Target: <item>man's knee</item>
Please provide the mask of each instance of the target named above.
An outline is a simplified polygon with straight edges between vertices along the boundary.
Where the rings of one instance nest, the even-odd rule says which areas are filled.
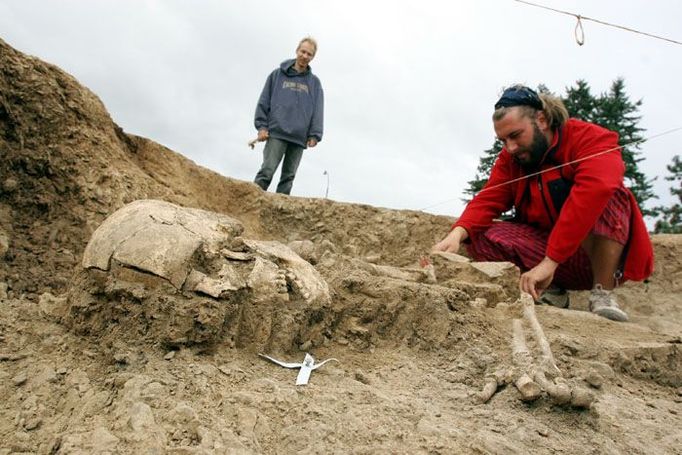
[[[544,256],[547,240],[547,234],[529,225],[509,222],[499,222],[494,224],[484,232],[480,233],[472,238],[469,251],[476,260],[483,261],[508,261],[527,268],[529,263],[536,263]]]

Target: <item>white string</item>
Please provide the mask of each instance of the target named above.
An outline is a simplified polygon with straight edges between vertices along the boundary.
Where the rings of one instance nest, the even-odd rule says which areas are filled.
[[[514,0],[514,1],[536,7],[549,10],[563,14],[577,17],[579,24],[581,19],[583,20],[592,21],[604,25],[643,35],[675,44],[682,45],[682,42],[640,31],[623,26],[618,25],[580,15],[573,13],[556,9],[542,5],[523,0]],[[578,42],[579,46],[583,43]]]
[[[494,189],[505,185],[514,183],[524,179],[530,178],[541,174],[592,158],[632,145],[638,144],[656,138],[682,130],[682,126],[681,126],[657,134],[621,145],[619,145],[610,149],[580,158],[539,171],[488,187],[485,187],[474,196],[480,194],[484,191]],[[452,198],[420,209],[418,210],[423,211],[458,199],[460,198]]]

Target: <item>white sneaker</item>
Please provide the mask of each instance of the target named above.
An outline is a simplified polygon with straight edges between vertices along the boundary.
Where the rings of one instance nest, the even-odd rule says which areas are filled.
[[[589,299],[589,308],[591,312],[611,320],[623,322],[628,321],[628,315],[622,310],[619,307],[612,292],[608,290],[603,289],[600,284],[596,284],[594,288],[591,291]]]

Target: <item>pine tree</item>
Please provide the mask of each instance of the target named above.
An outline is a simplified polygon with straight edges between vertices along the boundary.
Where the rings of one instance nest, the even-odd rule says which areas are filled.
[[[570,116],[591,122],[595,121],[596,99],[592,94],[589,86],[585,80],[578,80],[575,87],[568,87],[566,90],[566,97],[562,98]]]
[[[672,164],[668,165],[667,168],[671,175],[665,177],[665,180],[674,182],[670,189],[670,193],[677,197],[677,201],[669,207],[660,206],[655,209],[661,215],[661,219],[656,221],[654,231],[656,233],[667,233],[682,234],[682,162],[679,155],[673,156]]]
[[[494,163],[503,147],[502,142],[496,139],[492,147],[492,148],[485,150],[477,168],[477,172],[473,180],[467,182],[469,186],[468,188],[464,190],[465,194],[470,195],[470,199],[461,199],[465,202],[469,202],[471,198],[481,190],[489,178],[490,172]]]
[[[656,197],[653,192],[653,179],[649,179],[639,170],[638,165],[644,158],[640,157],[640,145],[643,138],[640,134],[644,130],[637,125],[641,117],[637,113],[643,101],[631,102],[625,91],[625,84],[623,78],[618,78],[612,84],[608,92],[595,97],[590,92],[589,86],[585,80],[578,80],[575,87],[567,87],[567,95],[563,100],[571,117],[579,118],[602,126],[619,134],[619,143],[622,147],[622,155],[625,165],[625,184],[633,193],[644,215],[651,216],[655,214],[655,210],[644,209],[645,202]]]

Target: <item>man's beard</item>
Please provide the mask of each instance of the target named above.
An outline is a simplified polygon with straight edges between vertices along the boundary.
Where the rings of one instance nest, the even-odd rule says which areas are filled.
[[[540,130],[536,122],[533,125],[533,137],[532,142],[529,147],[520,150],[515,154],[514,158],[519,165],[527,172],[536,170],[543,158],[549,147],[548,140]],[[518,158],[523,152],[528,152],[529,158],[523,161]]]

